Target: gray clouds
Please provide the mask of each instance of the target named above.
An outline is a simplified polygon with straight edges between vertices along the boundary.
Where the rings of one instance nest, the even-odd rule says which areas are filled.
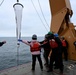
[[[36,12],[35,8],[34,8],[32,3],[31,0],[19,0],[22,5],[23,3],[24,8],[23,9],[22,16],[21,31],[21,35],[24,36],[32,36],[33,33],[34,35],[34,33],[38,35],[39,36],[43,36],[51,29],[49,28],[48,27],[45,22],[39,7],[38,0],[32,0],[35,5],[36,8],[43,22],[46,26],[46,28],[49,30],[47,31],[39,18]],[[11,36],[17,37],[16,36],[16,28],[15,15],[13,6],[16,2],[16,0],[7,0],[9,1],[5,0],[4,1],[4,2],[0,7],[0,35],[1,37],[6,36],[4,37],[8,36],[6,37]],[[42,10],[44,14],[46,20],[50,28],[51,16],[50,8],[49,4],[49,0],[39,0],[42,8]],[[72,9],[73,9],[73,13],[74,13],[72,18],[71,21],[76,24],[76,16],[75,18],[76,14],[75,14],[76,12],[75,7],[76,3],[75,5],[75,0],[70,0]]]

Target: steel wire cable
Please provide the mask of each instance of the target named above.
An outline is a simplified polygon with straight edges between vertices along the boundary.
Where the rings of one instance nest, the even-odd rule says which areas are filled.
[[[32,0],[30,1],[32,2],[34,9],[35,7],[36,12],[40,19],[46,30],[48,33],[48,30],[42,20],[34,4]]]
[[[0,6],[3,4],[4,0],[2,0],[2,3],[1,1]]]
[[[46,24],[48,27],[49,29],[49,26],[46,20],[43,12],[41,6],[40,1],[38,0],[38,2],[42,15],[46,23]]]

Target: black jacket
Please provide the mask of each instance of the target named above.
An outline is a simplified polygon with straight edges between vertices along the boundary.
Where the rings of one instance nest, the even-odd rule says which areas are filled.
[[[51,50],[51,48],[48,40],[46,40],[48,41],[44,40],[40,42],[41,46],[44,50]],[[47,43],[44,43],[45,42]]]
[[[0,42],[0,48],[4,43],[5,42]]]

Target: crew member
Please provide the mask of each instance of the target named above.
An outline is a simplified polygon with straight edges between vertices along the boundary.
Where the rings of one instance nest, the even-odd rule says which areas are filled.
[[[51,71],[52,73],[53,69],[53,64],[55,61],[57,57],[57,51],[58,45],[55,40],[54,37],[54,35],[52,34],[50,35],[49,36],[49,43],[52,50],[51,56],[50,57],[50,61],[49,70],[46,72],[50,72]]]
[[[63,73],[63,67],[62,54],[61,50],[62,48],[62,44],[58,36],[58,34],[54,34],[54,35],[53,37],[53,33],[52,36],[50,38],[50,45],[52,49],[52,51],[50,59],[50,67],[48,71],[47,72],[53,71],[53,64],[55,61],[56,67],[58,67],[60,69],[60,73]]]
[[[64,58],[66,62],[68,59],[68,50],[67,52],[68,48],[68,43],[63,36],[62,38],[61,36],[62,48],[62,53],[64,54]]]
[[[54,62],[56,62],[56,66],[60,69],[60,73],[63,73],[64,68],[62,55],[62,43],[60,39],[58,34],[56,32],[54,35],[55,41],[56,41],[58,45],[58,49],[56,50],[58,51],[57,54],[57,61]]]
[[[3,46],[4,43],[5,45],[6,41],[2,41],[1,43],[0,41],[0,47]]]
[[[41,46],[44,50],[44,54],[43,55],[45,60],[45,64],[44,64],[47,68],[49,65],[49,61],[48,57],[51,49],[50,46],[48,38],[48,33],[47,35],[46,33],[45,38],[44,40],[40,42]]]
[[[37,35],[34,34],[32,37],[32,41],[28,42],[30,41],[20,40],[21,39],[17,40],[20,41],[30,46],[30,50],[32,55],[32,71],[35,71],[36,57],[38,59],[40,66],[41,70],[43,70],[43,66],[41,58],[41,54],[40,56],[41,52],[40,44],[37,40]]]

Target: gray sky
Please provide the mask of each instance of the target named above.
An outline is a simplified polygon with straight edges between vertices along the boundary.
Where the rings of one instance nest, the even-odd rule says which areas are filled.
[[[39,36],[43,36],[50,30],[49,26],[50,27],[51,18],[51,14],[49,4],[49,0],[39,0],[43,13],[46,20],[48,24],[48,26],[46,23],[42,15],[41,11],[39,7],[38,0],[33,0],[31,2],[31,0],[19,0],[20,3],[23,4],[24,8],[23,9],[22,16],[21,31],[21,36],[32,36],[32,34],[37,34]],[[16,37],[16,25],[15,18],[15,14],[13,6],[16,2],[16,0],[4,0],[3,4],[0,6],[0,37],[11,37],[9,36],[13,37],[12,36]],[[70,0],[72,9],[73,11],[73,15],[71,19],[72,23],[74,23],[75,26],[76,24],[76,8],[75,10],[76,4],[75,3],[76,0]],[[32,3],[32,2],[33,1],[34,4],[36,8],[36,10],[35,9]],[[38,14],[39,12],[40,18],[39,17],[36,12],[37,9]],[[42,23],[40,19],[41,18],[43,22]],[[2,0],[0,0],[1,3]]]

